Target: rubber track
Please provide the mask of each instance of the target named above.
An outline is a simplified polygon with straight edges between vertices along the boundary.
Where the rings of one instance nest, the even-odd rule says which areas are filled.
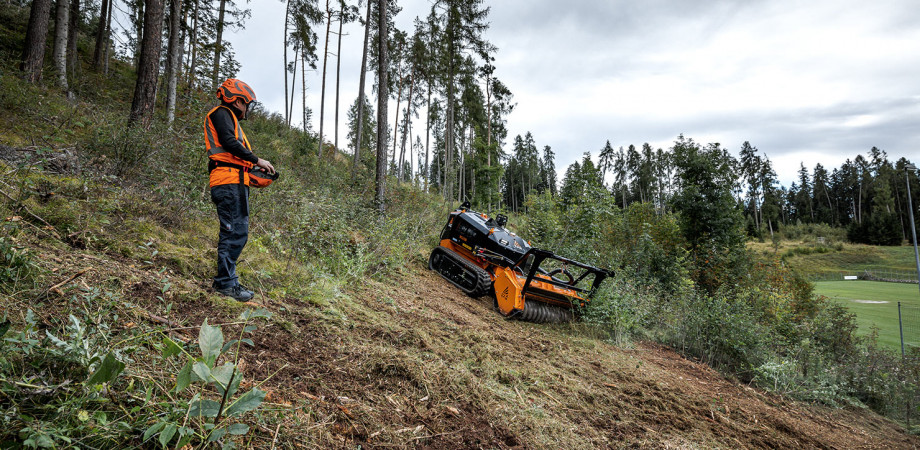
[[[459,288],[470,297],[477,298],[492,292],[491,278],[486,271],[449,249],[442,246],[434,248],[429,258],[429,269],[436,271],[441,276]],[[433,259],[436,253],[440,253],[445,257],[460,265],[466,271],[475,275],[477,279],[476,287],[472,290],[468,290],[451,279],[439,270],[440,268],[433,267]]]

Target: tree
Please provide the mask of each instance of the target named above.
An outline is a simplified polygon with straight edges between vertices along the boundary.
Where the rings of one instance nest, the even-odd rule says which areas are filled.
[[[540,162],[540,167],[541,181],[545,186],[545,191],[549,191],[554,197],[557,193],[557,177],[555,168],[554,153],[549,145],[545,145],[543,152],[543,156]]]
[[[217,23],[217,34],[214,46],[214,54],[211,89],[216,89],[220,84],[219,76],[222,47],[222,38],[224,26],[227,0],[220,0],[219,7],[219,11]]]
[[[181,57],[181,49],[183,48],[180,16],[182,12],[181,0],[170,0],[170,10],[169,37],[167,50],[166,63],[167,92],[166,96],[167,124],[172,124],[175,118],[176,96],[177,82]]]
[[[232,29],[236,27],[242,28],[245,19],[249,17],[250,12],[248,9],[242,10],[235,8],[234,0],[220,0],[217,19],[215,23],[216,31],[216,35],[213,46],[213,52],[214,56],[212,68],[210,75],[211,87],[215,90],[220,84],[222,78],[228,78],[233,76],[236,72],[239,63],[234,60],[232,50],[229,43],[223,41],[223,33],[225,28]]]
[[[338,137],[339,121],[340,89],[341,71],[342,31],[344,23],[356,20],[358,14],[356,7],[351,7],[347,6],[344,0],[339,0],[340,7],[339,12],[339,18],[338,43],[336,57],[337,57],[336,80],[335,115],[335,131],[334,148],[339,149]]]
[[[324,114],[325,93],[327,64],[328,60],[329,37],[331,28],[332,12],[330,5],[330,1],[326,0],[326,4],[325,15],[327,19],[327,23],[325,41],[325,47],[323,55],[323,63],[321,83],[321,91],[320,96],[321,100],[320,109],[320,115],[318,141],[317,156],[318,158],[322,156],[322,150],[324,138],[323,136]]]
[[[77,38],[81,15],[81,7],[80,9],[81,0],[70,0],[69,20],[67,38],[67,70],[72,76],[76,74],[77,68],[78,57]]]
[[[680,188],[672,200],[672,206],[679,215],[682,230],[695,263],[694,278],[704,288],[711,293],[731,278],[732,270],[739,267],[735,260],[742,253],[744,244],[743,219],[732,192],[736,184],[734,170],[735,162],[729,154],[716,143],[704,147],[681,135],[672,149],[677,175],[680,181]]]
[[[798,189],[795,193],[793,200],[796,214],[796,218],[806,223],[810,223],[814,222],[814,211],[812,205],[812,185],[807,168],[805,168],[804,164],[800,162],[800,168],[798,172],[799,176],[799,184]]]
[[[378,87],[377,150],[377,162],[375,182],[375,202],[381,215],[385,212],[386,176],[387,149],[384,137],[387,132],[387,109],[388,93],[387,72],[388,68],[387,53],[387,24],[388,0],[377,0],[378,8],[378,40],[377,45],[378,49],[377,62]]]
[[[613,191],[619,191],[623,209],[627,207],[628,170],[626,153],[623,147],[621,146],[614,157],[613,166],[615,177]],[[634,148],[631,144],[629,148]]]
[[[360,158],[360,155],[366,152],[370,153],[371,147],[376,141],[376,121],[373,115],[374,111],[366,96],[360,96],[352,105],[347,112],[348,128],[347,138],[352,148],[356,149],[355,154],[355,158]],[[359,110],[363,110],[366,116],[360,123],[358,120]],[[364,101],[363,109],[358,102]],[[355,162],[353,162],[353,170],[357,170],[354,167]],[[359,126],[361,131],[358,134]]]
[[[42,68],[44,63],[45,43],[47,37],[51,6],[51,0],[34,0],[31,7],[29,20],[20,67],[20,71],[24,73],[25,79],[31,83],[35,83],[39,81],[41,77]]]
[[[301,93],[306,99],[306,79],[303,75],[307,64],[312,68],[316,69],[316,47],[318,38],[312,28],[323,20],[323,12],[319,8],[316,0],[289,0],[287,9],[290,16],[293,29],[285,38],[285,87],[287,83],[287,71],[291,69],[294,73],[294,80],[291,86],[291,101],[286,115],[289,126],[293,117],[294,101],[294,96],[297,74],[297,60],[301,62]],[[287,46],[293,42],[295,55],[292,67],[288,66],[287,57]],[[307,124],[310,113],[304,100],[303,105],[303,121],[304,133],[307,129]],[[287,94],[287,88],[285,88],[285,98]]]
[[[746,193],[748,201],[747,202],[756,230],[760,231],[760,197],[762,193],[760,179],[761,169],[763,162],[761,158],[757,153],[757,148],[752,146],[748,141],[745,141],[740,152],[740,176],[743,182],[747,184],[748,188]]]
[[[158,79],[164,4],[162,0],[145,0],[145,9],[143,33],[136,86],[128,121],[130,127],[140,120],[146,129],[151,124],[156,96],[157,78]]]
[[[365,115],[364,105],[367,103],[365,97],[365,79],[367,63],[368,47],[370,32],[371,6],[373,0],[368,0],[366,18],[364,22],[365,29],[360,78],[359,81],[359,95],[357,101],[357,120],[356,129],[363,130],[364,128],[363,124]],[[360,158],[360,153],[362,142],[363,133],[358,133],[354,146],[354,156],[352,168],[352,181],[356,179],[357,164]]]
[[[609,140],[607,140],[605,146],[601,150],[599,154],[599,162],[598,167],[600,171],[602,178],[605,177],[607,172],[613,168],[613,164],[615,157],[616,153],[611,144]]]
[[[829,189],[830,180],[827,170],[818,162],[813,170],[812,197],[814,205],[816,222],[830,224],[832,225],[836,223],[834,216],[834,208],[830,198]]]
[[[444,51],[442,64],[446,69],[444,84],[446,88],[446,111],[445,144],[447,166],[445,168],[446,176],[453,178],[452,162],[455,158],[456,146],[456,111],[455,113],[457,84],[467,51],[471,51],[485,61],[490,53],[494,51],[494,47],[481,37],[488,27],[486,20],[490,9],[482,6],[482,0],[435,0],[431,10],[441,9],[443,14],[439,17],[441,24]],[[453,183],[445,185],[445,198],[451,198]]]
[[[97,26],[92,68],[98,72],[102,65],[105,50],[108,46],[108,39],[110,32],[110,15],[109,11],[111,7],[111,0],[102,0],[100,8],[99,21]]]
[[[69,15],[71,7],[68,0],[57,0],[55,20],[55,27],[54,42],[52,54],[52,59],[56,74],[56,82],[59,88],[63,90],[69,98],[71,95],[68,88],[67,75],[67,46],[68,30],[70,22]]]

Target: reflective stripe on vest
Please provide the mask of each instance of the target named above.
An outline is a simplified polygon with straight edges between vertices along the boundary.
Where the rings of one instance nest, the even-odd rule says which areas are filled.
[[[205,149],[209,159],[232,164],[243,167],[243,172],[241,177],[240,169],[231,167],[219,167],[209,173],[209,187],[226,184],[240,184],[249,185],[249,177],[248,170],[254,166],[251,162],[240,159],[221,147],[211,116],[218,108],[224,108],[230,111],[234,124],[234,137],[241,142],[243,146],[251,151],[251,146],[235,115],[230,109],[223,105],[219,105],[211,110],[207,115],[204,124]]]

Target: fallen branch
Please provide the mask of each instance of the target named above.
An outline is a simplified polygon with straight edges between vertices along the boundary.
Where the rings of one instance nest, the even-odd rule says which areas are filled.
[[[1,194],[16,204],[30,216],[45,225],[48,229],[52,230],[52,232],[57,239],[60,239],[60,237],[54,229],[55,228],[42,218],[35,214],[30,211],[22,202],[15,199],[4,191],[0,189],[0,194]]]
[[[68,279],[48,288],[45,292],[46,295],[49,292],[54,291],[63,286],[71,282],[85,273],[91,269],[87,268],[73,275]]]
[[[274,436],[272,441],[271,450],[274,450],[277,441],[279,430],[280,432],[281,423],[279,422],[274,433]]]

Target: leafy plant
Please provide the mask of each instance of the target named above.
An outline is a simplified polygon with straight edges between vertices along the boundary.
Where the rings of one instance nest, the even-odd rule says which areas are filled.
[[[23,328],[16,330],[10,320],[0,321],[0,391],[6,405],[0,415],[0,441],[4,445],[15,443],[27,448],[41,448],[73,445],[77,442],[94,447],[113,447],[124,441],[125,434],[132,428],[126,414],[112,420],[113,414],[118,414],[114,408],[106,385],[115,382],[126,366],[113,350],[106,351],[108,330],[97,317],[93,324],[70,314],[64,328],[55,333],[48,329],[40,332],[35,315],[31,309],[26,312]]]
[[[179,372],[173,392],[180,394],[194,384],[199,388],[184,407],[176,409],[173,414],[156,422],[145,431],[143,438],[145,442],[156,436],[160,445],[165,448],[176,439],[175,447],[181,448],[197,439],[201,446],[220,441],[227,436],[245,435],[249,430],[249,425],[237,421],[243,414],[255,410],[261,405],[266,393],[255,387],[241,395],[237,395],[243,376],[239,367],[240,349],[243,343],[254,347],[253,339],[246,337],[258,328],[249,322],[258,318],[269,318],[272,314],[262,308],[256,311],[246,310],[239,317],[240,322],[232,324],[242,326],[239,337],[226,342],[221,326],[212,326],[205,320],[200,328],[198,339],[199,355],[194,355],[166,335],[163,340],[163,358],[169,358],[180,354],[186,356],[187,361]],[[225,448],[232,447],[232,441],[223,442]]]
[[[28,251],[15,246],[8,237],[0,237],[0,291],[11,293],[17,291],[22,284],[31,285],[40,269],[36,262],[32,253]]]

